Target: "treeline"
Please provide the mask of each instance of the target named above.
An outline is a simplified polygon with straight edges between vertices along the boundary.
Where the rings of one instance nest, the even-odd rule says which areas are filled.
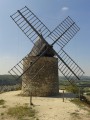
[[[81,80],[84,81],[90,81],[90,76],[83,76]],[[59,78],[58,76],[59,80],[65,80],[67,79],[63,76],[59,76]]]
[[[14,76],[8,75],[0,75],[0,86],[6,85],[10,85],[10,86],[14,85],[21,84],[22,80],[21,78],[19,79],[18,80],[13,77]],[[16,77],[16,76],[15,75],[15,77]]]
[[[21,89],[21,85],[22,79],[21,78],[19,79],[18,80],[13,77],[14,76],[8,75],[0,75],[0,93],[1,93],[9,91],[20,90]],[[15,77],[16,77],[16,76],[15,75]]]

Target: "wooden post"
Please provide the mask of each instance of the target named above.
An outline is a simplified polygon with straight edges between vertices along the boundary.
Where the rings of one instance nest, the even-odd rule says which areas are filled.
[[[79,88],[79,101],[80,99],[80,86]]]
[[[32,82],[30,87],[29,85],[29,89],[30,101],[30,106],[33,105],[32,100]]]
[[[64,88],[63,90],[63,103],[64,101]]]
[[[30,107],[32,104],[32,93],[30,93]]]
[[[31,84],[31,88],[29,88],[30,100],[30,106],[33,105],[32,100],[32,82]],[[31,66],[33,62],[31,60],[30,64]]]

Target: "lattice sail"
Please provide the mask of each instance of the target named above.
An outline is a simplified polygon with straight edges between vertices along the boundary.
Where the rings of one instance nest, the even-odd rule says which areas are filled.
[[[60,24],[51,32],[50,31],[36,16],[36,15],[25,6],[25,7],[19,10],[11,16],[11,17],[17,25],[22,31],[29,39],[34,45],[34,49],[36,46],[36,49],[33,50],[33,52],[38,53],[35,51],[39,49],[41,48],[35,44],[38,38],[38,37],[43,41],[45,42],[47,46],[45,50],[41,53],[36,61],[33,61],[33,64],[27,67],[29,68],[25,71],[23,71],[23,61],[28,58],[27,57],[28,55],[23,59],[15,66],[9,71],[12,75],[13,73],[20,77],[26,73],[28,69],[30,69],[34,63],[35,64],[40,58],[40,57],[44,55],[49,49],[53,51],[56,56],[58,57],[59,61],[58,68],[62,74],[70,81],[68,82],[73,83],[75,81],[80,80],[81,77],[84,73],[82,69],[76,64],[62,48],[72,39],[79,30],[79,28],[76,24],[69,16]],[[43,65],[41,69],[44,67]],[[38,70],[36,74],[37,74],[39,70]],[[39,47],[38,49],[37,48],[38,47]],[[53,49],[54,48],[56,49]]]
[[[29,54],[26,56],[13,67],[9,72],[17,81],[20,77],[21,78],[22,75],[23,77],[24,73],[25,73],[29,70],[30,71],[32,70],[29,68],[31,68],[33,64],[35,64],[40,57],[33,61],[34,62],[30,65],[29,66],[28,65],[26,61],[28,60]],[[38,71],[37,71],[32,79],[33,81],[34,77],[36,77],[39,72],[44,68],[45,64],[42,66],[41,67]],[[23,70],[23,67],[26,67],[27,65],[28,67],[28,69],[27,68],[24,72]],[[22,81],[24,82],[24,86],[22,87],[26,87],[27,83],[26,85],[26,82]],[[24,80],[27,81],[27,80],[24,76]],[[29,81],[28,80],[28,82],[29,82]]]
[[[20,10],[19,10],[15,13],[12,15],[11,16],[11,17],[18,26],[31,41],[33,43],[35,43],[38,37],[42,37],[40,36],[42,33],[43,38],[49,43],[49,41],[51,45],[53,43],[54,45],[53,41],[57,43],[59,46],[59,47],[63,48],[75,35],[80,29],[76,24],[69,16],[60,24],[51,32],[50,31],[36,16],[36,15],[25,6],[25,7]]]
[[[80,80],[81,79],[84,73],[84,72],[74,61],[64,50],[62,50],[57,54],[59,55],[61,59],[59,59],[58,64],[58,68],[61,73],[65,76],[68,81],[69,79],[69,82],[73,84],[73,83],[77,83],[79,79]]]
[[[19,10],[15,13],[12,15],[11,16],[11,17],[17,25],[24,33],[29,39],[31,42],[35,43],[35,41],[36,41],[39,36],[40,38],[41,33],[44,39],[45,38],[50,34],[50,33],[49,29],[35,16],[37,15],[33,15],[35,14],[31,11],[25,6],[25,7]]]
[[[68,16],[65,20],[54,29],[50,34],[49,36],[48,34],[48,36],[52,42],[51,44],[54,45],[54,42],[58,44],[56,45],[59,45],[60,48],[63,48],[75,35],[80,29],[72,19]]]

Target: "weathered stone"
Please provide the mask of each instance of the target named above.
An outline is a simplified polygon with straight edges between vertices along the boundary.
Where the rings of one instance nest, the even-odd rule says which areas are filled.
[[[33,61],[34,61],[39,57],[34,56],[30,56],[28,57],[26,58],[28,59],[25,59],[23,64],[23,68],[24,72],[26,69],[28,71],[23,75],[22,80],[22,93],[26,95],[28,95],[32,93],[33,96],[50,96],[57,95],[59,92],[59,88],[58,73],[58,59],[53,57],[42,57],[31,67],[28,70],[27,69]]]
[[[55,54],[53,49],[52,46],[49,45],[46,41],[45,42],[43,36],[41,36],[42,37],[42,39],[41,38],[38,38],[38,40],[35,43],[30,53],[29,56],[40,56],[44,52],[44,54],[42,56],[53,57]],[[43,39],[43,40],[42,39]],[[47,48],[48,48],[48,49]],[[47,50],[46,50],[47,49]],[[46,50],[46,51],[45,50]]]

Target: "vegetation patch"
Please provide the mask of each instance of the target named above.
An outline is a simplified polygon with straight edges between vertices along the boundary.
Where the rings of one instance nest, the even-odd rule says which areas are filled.
[[[15,107],[9,108],[7,114],[11,116],[11,117],[15,117],[19,120],[23,119],[21,120],[23,120],[27,117],[31,118],[30,117],[32,118],[36,116],[35,115],[36,111],[30,107],[26,106],[27,105],[22,106],[16,105]]]
[[[66,86],[65,89],[66,91],[76,94],[78,94],[79,90],[79,88],[75,86],[69,85],[70,86]]]
[[[82,107],[86,104],[77,98],[74,99],[70,100],[72,102],[80,107]]]
[[[6,108],[8,106],[4,105],[3,104],[2,108]]]
[[[5,115],[3,114],[5,113],[1,113],[1,116]]]
[[[5,104],[5,100],[1,99],[0,101],[0,105],[4,105]]]
[[[87,102],[79,100],[80,99],[76,98],[71,100],[69,100],[78,106],[82,109],[88,111],[88,114],[90,114],[90,106]]]
[[[87,92],[86,95],[90,96],[90,92]]]
[[[72,115],[71,116],[73,120],[80,120],[81,118],[79,114],[80,113],[74,112],[70,114]]]

